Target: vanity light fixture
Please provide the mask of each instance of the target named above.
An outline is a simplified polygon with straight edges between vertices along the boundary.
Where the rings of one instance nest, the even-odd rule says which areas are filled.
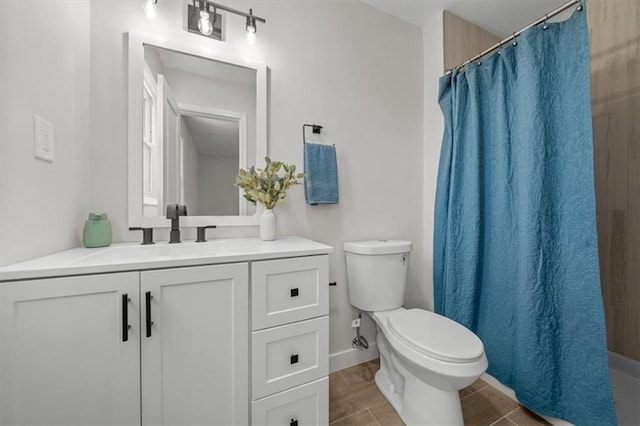
[[[159,0],[143,0],[143,2],[141,8],[145,15],[148,20],[153,20],[157,15],[157,1]]]
[[[251,8],[248,13],[206,0],[189,0],[187,12],[187,31],[211,38],[222,40],[222,16],[216,10],[220,10],[246,17],[247,44],[254,45],[257,43],[256,33],[257,29],[256,22],[266,23],[265,19],[254,15]]]
[[[256,31],[257,31],[256,25],[255,18],[252,13],[252,9],[249,9],[249,16],[246,17],[246,30],[247,32],[246,37],[248,45],[252,46],[257,43]]]

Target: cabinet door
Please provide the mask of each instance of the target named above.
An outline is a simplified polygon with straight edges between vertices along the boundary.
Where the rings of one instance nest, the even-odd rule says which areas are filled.
[[[19,424],[42,425],[62,424],[67,425],[111,425],[140,424],[140,384],[138,319],[139,273],[133,272],[112,274],[36,280],[0,285],[0,424],[7,425]],[[125,331],[125,315],[132,328]]]
[[[145,272],[141,272],[142,326],[142,422],[146,425],[248,425],[249,397],[249,382],[248,264],[236,264],[183,268]]]

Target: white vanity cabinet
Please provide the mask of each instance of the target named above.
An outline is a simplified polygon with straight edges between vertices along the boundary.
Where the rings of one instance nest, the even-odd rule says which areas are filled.
[[[90,424],[129,425],[140,424],[140,347],[138,299],[139,295],[139,273],[121,273],[34,280],[0,285],[0,424],[5,425],[86,425]],[[127,321],[132,329],[125,328]]]
[[[324,255],[257,262],[251,263],[252,273],[252,425],[286,425],[295,426],[328,424],[328,418],[328,289],[328,255]]]
[[[248,263],[36,280],[13,283],[0,288],[2,308],[0,359],[2,364],[1,401],[2,415],[0,424],[61,425],[139,425],[141,419],[143,425],[248,425],[249,384]]]
[[[328,424],[328,257],[331,247],[297,237],[286,237],[270,243],[252,239],[219,240],[211,243],[145,246],[115,245],[101,251],[80,248],[0,269],[0,426],[21,424],[40,425],[219,425],[280,424],[294,426]]]

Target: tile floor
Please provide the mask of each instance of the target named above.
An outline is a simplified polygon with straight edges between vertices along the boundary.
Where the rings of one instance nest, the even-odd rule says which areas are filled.
[[[375,360],[330,374],[329,379],[329,421],[332,426],[395,426],[404,424],[394,410],[378,390],[374,382],[374,376],[379,368],[379,360]],[[465,425],[472,426],[507,426],[520,425],[524,426],[549,425],[546,421],[515,402],[482,380],[478,381],[461,391],[460,395]]]

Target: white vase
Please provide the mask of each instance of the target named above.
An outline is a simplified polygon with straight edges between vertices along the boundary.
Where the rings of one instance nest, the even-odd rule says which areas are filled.
[[[260,239],[264,241],[272,241],[276,239],[277,225],[277,218],[272,209],[267,209],[265,208],[260,218]]]

